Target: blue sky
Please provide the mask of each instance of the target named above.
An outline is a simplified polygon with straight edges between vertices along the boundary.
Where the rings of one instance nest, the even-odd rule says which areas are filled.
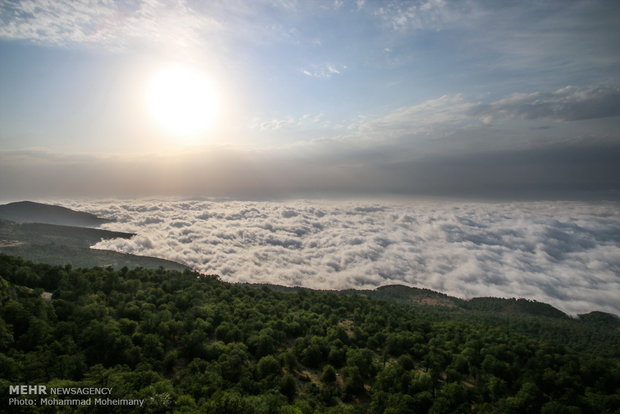
[[[620,115],[620,4],[616,1],[311,1],[245,1],[205,2],[146,0],[142,1],[1,1],[0,8],[0,189],[7,197],[85,195],[206,195],[252,197],[283,197],[304,194],[379,194],[385,193],[485,197],[617,197],[619,187]],[[152,75],[170,62],[193,68],[208,78],[216,90],[218,109],[210,127],[188,138],[162,129],[145,108],[144,89]]]

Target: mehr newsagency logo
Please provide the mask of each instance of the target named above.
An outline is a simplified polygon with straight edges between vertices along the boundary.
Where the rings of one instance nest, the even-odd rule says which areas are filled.
[[[132,406],[143,407],[145,399],[137,399],[115,398],[112,395],[113,388],[103,387],[49,387],[45,385],[9,385],[8,392],[9,395],[8,400],[8,406]]]

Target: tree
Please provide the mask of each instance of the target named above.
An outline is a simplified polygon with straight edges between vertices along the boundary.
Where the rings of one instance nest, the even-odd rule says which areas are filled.
[[[281,378],[279,386],[280,392],[284,395],[291,401],[293,400],[295,396],[297,391],[296,382],[293,376],[287,373]]]
[[[242,334],[240,330],[236,326],[229,322],[224,322],[218,326],[215,331],[215,335],[217,339],[227,343],[240,341]]]
[[[268,356],[262,357],[259,361],[257,365],[257,369],[258,377],[262,379],[267,377],[279,375],[280,371],[280,365],[278,361],[273,356],[269,355]]]
[[[370,350],[366,348],[362,349],[356,349],[352,348],[347,351],[347,367],[356,367],[360,375],[364,378],[368,378],[375,373],[375,366],[373,365],[374,353]]]
[[[344,371],[345,376],[344,385],[344,391],[345,395],[350,396],[358,395],[364,392],[364,384],[363,379],[357,367],[347,367]]]
[[[323,367],[321,378],[321,381],[325,383],[332,383],[336,381],[336,372],[333,366],[332,366],[328,364]]]

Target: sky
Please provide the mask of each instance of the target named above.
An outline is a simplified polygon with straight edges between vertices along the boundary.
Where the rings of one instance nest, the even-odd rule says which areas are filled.
[[[620,20],[620,2],[613,0],[488,1],[484,0],[358,1],[304,1],[284,0],[228,1],[138,0],[124,1],[0,0],[0,193],[4,199],[81,196],[128,197],[159,195],[249,198],[282,198],[312,195],[411,195],[523,199],[618,199],[620,194]]]

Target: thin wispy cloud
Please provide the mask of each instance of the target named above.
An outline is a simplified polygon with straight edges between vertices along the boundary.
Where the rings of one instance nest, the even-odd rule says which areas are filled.
[[[416,105],[400,108],[379,118],[368,121],[360,125],[364,129],[374,129],[388,132],[413,133],[440,126],[452,129],[474,123],[511,118],[519,118],[528,120],[545,119],[557,121],[576,121],[620,116],[620,88],[616,85],[603,85],[587,87],[577,87],[569,85],[554,91],[538,91],[526,93],[518,93],[487,103],[481,103],[460,94],[454,95],[445,95]]]
[[[380,2],[378,7],[372,13],[391,29],[397,31],[420,30],[439,30],[448,25],[465,21],[474,11],[473,2],[460,2],[441,0],[421,0],[408,2],[396,1]]]
[[[419,104],[400,108],[375,119],[367,119],[352,125],[351,129],[358,128],[360,134],[373,136],[380,135],[384,138],[391,136],[401,136],[405,134],[422,134],[437,133],[439,129],[448,129],[452,130],[456,127],[460,127],[468,123],[477,120],[468,114],[474,104],[465,100],[463,96],[458,94],[451,96],[445,95],[438,98],[429,100]]]
[[[186,2],[172,2],[153,0],[134,3],[99,1],[23,1],[3,5],[1,16],[3,23],[0,30],[0,38],[28,40],[48,45],[68,46],[82,43],[107,46],[114,49],[136,45],[131,44],[149,39],[179,44],[194,42],[199,31],[218,26],[218,22],[206,16],[194,13]]]
[[[379,116],[361,118],[348,123],[349,134],[340,136],[345,142],[361,145],[396,145],[401,147],[401,154],[408,153],[405,148],[426,154],[449,151],[462,151],[468,147],[478,152],[507,150],[562,145],[573,145],[579,142],[599,145],[603,142],[614,146],[618,141],[617,133],[609,129],[620,115],[620,88],[616,85],[603,85],[584,87],[569,86],[552,91],[541,91],[516,93],[496,100],[482,102],[474,97],[461,94],[446,95],[414,105],[399,108]],[[530,127],[517,129],[510,126],[515,119]],[[553,127],[558,128],[562,133],[540,133]],[[540,126],[539,121],[552,121],[551,125]],[[533,135],[532,130],[540,131]]]
[[[346,70],[346,66],[342,65],[327,64],[323,65],[316,65],[308,69],[303,69],[302,73],[307,76],[322,79],[328,79],[334,76],[341,75],[344,70]]]
[[[252,121],[251,128],[263,131],[277,131],[288,127],[291,128],[303,128],[320,125],[325,126],[329,125],[324,120],[323,114],[304,114],[299,117],[289,117],[285,119],[274,119],[266,120],[256,119]]]
[[[550,92],[519,93],[490,103],[472,106],[469,113],[475,116],[489,117],[493,119],[502,118],[547,119],[562,121],[576,121],[620,116],[620,87],[613,85],[608,86],[582,87],[569,86]]]
[[[39,1],[27,0],[0,5],[0,38],[12,40],[25,40],[42,45],[68,47],[84,45],[107,48],[115,51],[122,50],[157,49],[171,51],[185,48],[203,54],[205,43],[211,49],[217,48],[219,53],[225,52],[224,44],[239,40],[246,42],[259,42],[288,39],[292,30],[281,25],[265,10],[278,10],[284,13],[295,13],[296,2],[283,2],[261,1],[248,3],[244,2],[204,2],[161,0],[141,0],[133,2],[115,1]],[[214,37],[220,41],[214,42]]]

